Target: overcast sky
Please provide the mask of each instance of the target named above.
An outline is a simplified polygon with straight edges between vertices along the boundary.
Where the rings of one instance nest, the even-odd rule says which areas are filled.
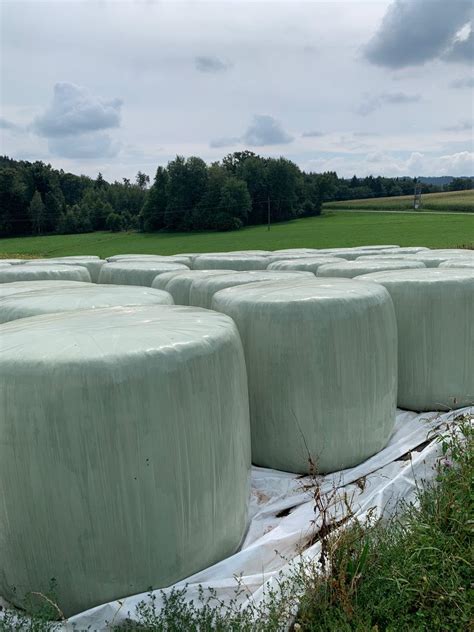
[[[209,162],[245,147],[263,155],[284,156],[313,171],[336,170],[339,175],[473,175],[473,57],[472,3],[461,0],[394,0],[306,2],[232,2],[90,1],[30,2],[1,0],[1,70],[0,153],[19,159],[42,160],[64,170],[96,176],[99,169],[108,180],[134,176],[139,169],[153,176],[158,164],[165,164],[177,154],[200,156]]]

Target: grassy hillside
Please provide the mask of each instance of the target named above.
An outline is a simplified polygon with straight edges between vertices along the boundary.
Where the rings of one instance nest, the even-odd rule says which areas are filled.
[[[422,206],[420,212],[427,211],[452,212],[474,212],[474,190],[460,191],[427,194],[422,196]],[[325,209],[344,210],[383,210],[387,211],[392,210],[399,211],[404,210],[408,211],[413,210],[413,195],[408,196],[390,197],[383,198],[354,200],[328,203],[324,205]]]
[[[58,256],[84,254],[93,254],[105,257],[121,253],[148,253],[171,254],[181,252],[221,251],[243,249],[266,249],[270,250],[293,247],[340,247],[375,244],[421,245],[431,247],[453,247],[474,242],[474,215],[445,215],[389,214],[329,212],[320,217],[302,219],[273,225],[269,233],[264,226],[250,227],[239,231],[223,233],[116,233],[100,232],[75,235],[62,235],[0,239],[0,257],[21,256]]]

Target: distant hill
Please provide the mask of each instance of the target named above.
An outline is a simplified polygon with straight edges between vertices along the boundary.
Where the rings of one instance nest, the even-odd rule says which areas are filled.
[[[427,177],[422,176],[418,178],[422,183],[435,185],[442,186],[450,184],[454,180],[454,176],[449,176]],[[474,176],[460,176],[461,178],[472,179],[474,178]]]

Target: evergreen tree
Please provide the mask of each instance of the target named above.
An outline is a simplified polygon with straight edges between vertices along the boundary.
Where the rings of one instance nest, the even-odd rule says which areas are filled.
[[[37,234],[41,234],[43,230],[46,223],[46,214],[45,207],[42,200],[40,193],[36,190],[30,202],[28,209],[29,216],[32,225],[33,233]]]

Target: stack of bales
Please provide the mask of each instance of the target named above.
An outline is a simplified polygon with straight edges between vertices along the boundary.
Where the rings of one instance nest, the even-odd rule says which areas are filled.
[[[0,477],[6,491],[0,510],[0,523],[5,525],[0,542],[0,593],[18,604],[27,590],[45,591],[50,577],[58,579],[59,605],[66,615],[149,588],[166,586],[226,557],[238,548],[247,524],[251,437],[254,464],[306,475],[313,466],[320,474],[355,466],[385,446],[394,427],[395,405],[424,411],[474,402],[474,273],[468,269],[449,269],[449,261],[471,263],[470,254],[381,245],[339,249],[299,249],[175,255],[115,255],[106,262],[90,257],[0,266],[0,313],[2,348],[0,359],[0,409],[10,413],[0,418]],[[425,260],[447,261],[440,270],[425,269]],[[95,265],[100,285],[89,285]],[[25,277],[3,277],[18,269]]]

